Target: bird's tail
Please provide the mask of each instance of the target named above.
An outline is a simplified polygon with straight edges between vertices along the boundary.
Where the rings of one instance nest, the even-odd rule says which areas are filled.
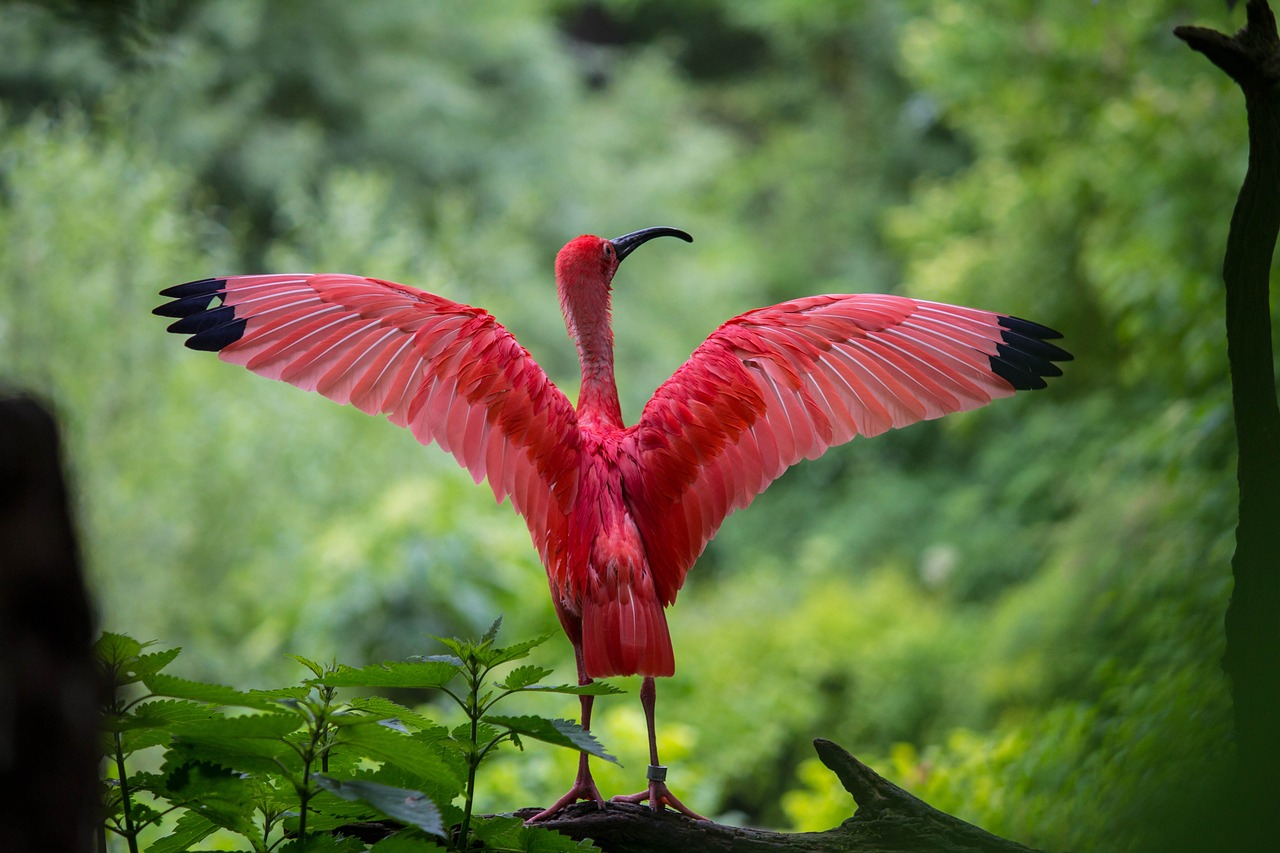
[[[674,655],[663,607],[656,597],[637,597],[624,587],[618,596],[589,596],[583,604],[582,621],[582,641],[586,674],[592,678],[629,675],[668,677],[674,674]]]

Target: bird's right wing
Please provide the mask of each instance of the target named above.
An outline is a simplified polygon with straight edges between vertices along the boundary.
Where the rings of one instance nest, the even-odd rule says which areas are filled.
[[[559,541],[578,486],[580,438],[574,407],[512,335],[487,312],[400,284],[355,275],[241,275],[190,282],[161,291],[173,300],[158,307],[153,313],[178,319],[168,327],[171,332],[192,335],[185,343],[190,348],[217,352],[221,359],[374,414],[386,414],[391,422],[409,429],[422,444],[437,443],[466,467],[477,483],[486,476],[498,501],[510,494],[515,509],[524,516],[546,565],[558,564],[563,555],[547,554]]]
[[[1044,377],[1062,373],[1054,363],[1072,356],[1045,340],[1060,336],[1046,327],[997,313],[888,295],[817,295],[749,312],[722,324],[653,396],[626,442],[624,481],[664,605],[674,600],[688,570],[728,514],[747,505],[791,465],[859,435],[874,436],[886,430],[981,406],[1022,389],[1045,387]]]

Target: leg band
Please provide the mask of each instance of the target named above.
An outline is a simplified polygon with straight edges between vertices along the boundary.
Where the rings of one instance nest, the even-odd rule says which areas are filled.
[[[650,764],[647,770],[647,780],[655,782],[665,782],[668,767],[660,765],[654,765]]]

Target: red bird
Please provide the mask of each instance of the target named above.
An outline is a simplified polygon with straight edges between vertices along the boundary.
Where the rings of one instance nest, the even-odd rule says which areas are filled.
[[[547,573],[555,609],[575,652],[580,683],[607,676],[640,675],[651,751],[647,790],[621,800],[671,807],[697,818],[668,791],[654,733],[655,677],[673,675],[675,661],[663,609],[674,601],[691,566],[729,513],[745,507],[790,466],[851,438],[979,407],[1018,390],[1042,388],[1070,355],[1047,341],[1061,336],[1044,326],[993,312],[876,294],[811,296],[744,313],[720,326],[654,394],[636,425],[624,426],[614,376],[610,286],[621,261],[656,236],[692,237],[674,228],[655,226],[611,240],[585,234],[569,242],[555,257],[556,284],[563,313],[580,358],[581,384],[576,408],[509,332],[485,311],[399,284],[347,274],[252,275],[200,280],[168,288],[160,294],[173,299],[153,312],[177,319],[168,331],[189,335],[188,348],[218,352],[220,358],[408,427],[422,444],[436,442],[524,517]],[[603,804],[583,753],[575,785],[538,818],[542,820],[581,798]],[[589,727],[593,697],[581,698],[583,728]]]

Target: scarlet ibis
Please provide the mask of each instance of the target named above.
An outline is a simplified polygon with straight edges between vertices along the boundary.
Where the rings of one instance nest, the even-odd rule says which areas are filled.
[[[689,569],[731,511],[745,507],[789,466],[853,438],[981,406],[1019,390],[1042,388],[1071,355],[1048,341],[1062,336],[1047,327],[994,312],[879,294],[809,296],[741,314],[720,326],[655,393],[635,425],[624,426],[614,374],[610,306],[612,281],[622,259],[653,238],[670,235],[692,243],[692,236],[675,228],[653,226],[610,240],[585,234],[570,241],[556,256],[555,277],[561,308],[580,360],[581,382],[576,408],[510,333],[485,311],[401,284],[344,274],[249,275],[204,279],[168,288],[155,314],[177,318],[168,331],[188,335],[185,345],[377,415],[409,429],[422,444],[437,443],[523,516],[546,570],[556,612],[574,650],[580,684],[605,676],[641,675],[650,751],[647,788],[623,800],[694,814],[668,790],[655,743],[655,678],[674,674],[674,655],[663,608],[673,603]],[[604,805],[583,753],[573,788],[536,819],[547,818],[578,799]],[[582,726],[589,727],[593,697],[581,697]]]

